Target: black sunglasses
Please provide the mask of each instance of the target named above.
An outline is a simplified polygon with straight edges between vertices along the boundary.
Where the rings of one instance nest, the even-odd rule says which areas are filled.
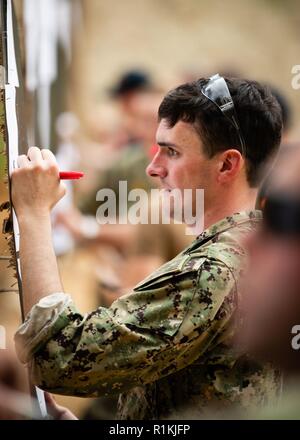
[[[273,232],[277,235],[284,236],[300,236],[300,196],[281,193],[274,193],[267,196],[263,211],[263,222],[267,229]]]
[[[237,116],[235,111],[234,104],[225,79],[218,74],[216,74],[209,78],[208,83],[201,89],[201,93],[212,102],[220,109],[222,113],[230,122],[236,130],[239,138],[241,149],[241,153],[245,156],[246,149],[245,146],[245,142],[240,129],[238,122]]]

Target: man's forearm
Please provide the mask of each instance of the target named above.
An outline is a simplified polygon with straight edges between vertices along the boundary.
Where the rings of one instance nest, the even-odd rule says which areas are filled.
[[[19,218],[20,236],[20,253],[24,307],[25,315],[29,312],[33,305],[37,303],[41,298],[52,293],[63,291],[57,266],[57,262],[52,243],[51,222],[49,214],[42,215],[27,215]]]

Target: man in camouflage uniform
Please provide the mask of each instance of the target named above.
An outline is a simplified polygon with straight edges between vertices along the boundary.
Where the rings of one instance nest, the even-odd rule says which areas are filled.
[[[31,147],[27,156],[19,156],[19,169],[13,173],[13,199],[20,226],[24,303],[27,318],[16,334],[17,351],[21,361],[30,365],[32,380],[41,387],[55,393],[79,396],[120,394],[118,419],[159,419],[179,416],[189,407],[197,417],[215,416],[235,405],[246,410],[249,406],[263,404],[274,398],[278,390],[279,375],[270,365],[261,365],[248,357],[246,352],[235,348],[232,341],[239,324],[236,311],[239,299],[238,281],[245,262],[244,237],[260,222],[261,214],[254,209],[259,181],[259,169],[278,149],[281,132],[281,113],[277,102],[266,88],[253,81],[225,79],[231,95],[225,97],[232,113],[225,113],[214,95],[208,96],[207,86],[215,87],[214,80],[201,79],[176,88],[167,94],[159,109],[159,126],[157,132],[158,151],[147,170],[148,174],[159,179],[164,190],[204,188],[205,198],[204,230],[190,246],[135,287],[131,293],[121,297],[108,308],[101,307],[85,316],[81,315],[68,295],[63,292],[51,243],[50,209],[64,193],[54,157],[49,151]],[[220,98],[227,93],[221,78]]]

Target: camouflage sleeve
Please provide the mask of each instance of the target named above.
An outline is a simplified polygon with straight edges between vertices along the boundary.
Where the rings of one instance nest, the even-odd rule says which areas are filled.
[[[228,326],[235,306],[236,283],[230,269],[222,262],[199,258],[184,265],[180,264],[170,269],[158,270],[154,275],[138,285],[133,292],[118,299],[108,309],[101,307],[84,317],[76,309],[73,303],[68,304],[50,328],[42,341],[31,351],[31,369],[33,381],[42,388],[60,394],[83,396],[95,396],[123,392],[134,386],[149,383],[183,368],[191,363],[207,350],[213,347]]]

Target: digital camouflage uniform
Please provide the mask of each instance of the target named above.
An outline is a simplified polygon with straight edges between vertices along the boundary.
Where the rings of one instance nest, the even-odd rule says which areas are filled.
[[[47,297],[34,307],[26,321],[16,333],[17,350],[22,361],[31,363],[33,381],[42,388],[55,393],[78,396],[96,396],[120,393],[117,419],[160,419],[179,416],[190,409],[195,417],[206,417],[211,411],[216,416],[236,404],[240,409],[268,403],[277,395],[280,379],[279,374],[269,366],[261,366],[232,346],[232,338],[238,325],[236,311],[239,297],[237,283],[245,258],[245,253],[240,238],[255,228],[261,216],[259,211],[235,214],[226,218],[206,230],[187,248],[135,287],[133,291],[114,302],[109,309],[101,307],[83,317],[76,309],[69,296],[60,294]]]

